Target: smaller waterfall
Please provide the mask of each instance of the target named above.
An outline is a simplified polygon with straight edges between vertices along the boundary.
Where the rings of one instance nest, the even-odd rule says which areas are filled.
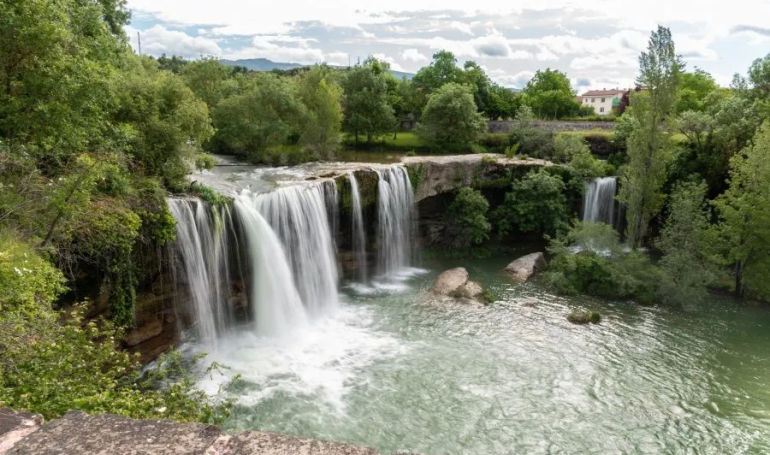
[[[307,321],[307,315],[287,261],[285,252],[278,237],[257,210],[249,194],[244,194],[235,199],[235,206],[240,216],[243,230],[247,239],[252,266],[252,286],[251,305],[258,335],[273,336],[287,334],[293,329],[303,326]]]
[[[615,226],[616,221],[615,212],[615,201],[617,185],[617,181],[616,177],[597,178],[593,182],[586,184],[583,214],[583,221],[598,222],[603,222]]]
[[[379,177],[378,186],[378,251],[380,272],[386,276],[396,274],[411,265],[413,254],[412,241],[415,230],[415,209],[413,189],[406,169],[402,166],[395,166],[385,170],[377,171]]]
[[[361,199],[358,183],[354,174],[350,171],[348,178],[351,187],[352,215],[352,232],[353,248],[357,255],[359,281],[365,283],[367,279],[367,266],[365,229],[362,212]]]
[[[233,246],[230,241],[235,239],[232,215],[229,207],[214,208],[197,199],[168,199],[168,206],[177,223],[176,228],[177,239],[176,248],[183,267],[184,281],[190,292],[195,331],[198,339],[205,343],[214,344],[233,318],[232,309],[228,302],[231,296],[228,281],[230,277],[230,255],[238,252],[237,241]]]

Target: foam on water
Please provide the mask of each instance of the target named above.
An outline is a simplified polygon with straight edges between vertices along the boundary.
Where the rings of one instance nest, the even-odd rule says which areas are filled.
[[[208,352],[206,363],[214,361],[231,368],[204,379],[199,385],[209,394],[217,393],[222,385],[238,373],[247,391],[240,390],[237,395],[239,406],[253,406],[282,393],[296,397],[308,397],[321,402],[333,411],[342,413],[345,409],[345,397],[349,391],[366,380],[365,369],[378,360],[404,354],[409,348],[392,335],[373,329],[372,313],[367,308],[342,305],[334,315],[321,318],[302,330],[289,331],[278,337],[260,337],[250,330],[234,330],[223,338],[215,350]],[[192,345],[192,351],[204,351],[203,347]]]

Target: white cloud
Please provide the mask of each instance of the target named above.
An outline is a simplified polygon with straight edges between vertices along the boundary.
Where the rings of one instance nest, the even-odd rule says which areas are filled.
[[[321,49],[309,47],[309,42],[314,40],[294,40],[283,35],[260,35],[253,38],[252,43],[252,47],[230,51],[224,54],[228,59],[233,59],[266,58],[273,61],[306,64],[320,63],[324,61],[324,54]],[[288,43],[288,46],[283,46],[284,43]]]
[[[423,62],[428,61],[428,57],[427,57],[414,48],[410,48],[403,51],[401,54],[402,59],[408,61],[419,62]]]
[[[405,71],[402,66],[395,61],[392,57],[389,57],[382,53],[377,53],[372,55],[375,58],[379,60],[384,61],[390,64],[391,69],[397,71]]]
[[[474,34],[472,30],[470,25],[462,22],[456,21],[452,21],[449,25],[450,28],[455,29],[465,34],[473,36]]]
[[[501,70],[493,70],[488,73],[493,81],[503,86],[513,88],[523,88],[534,75],[534,72],[526,70],[510,75]]]
[[[342,66],[348,66],[350,63],[349,57],[350,57],[348,53],[342,52],[332,52],[326,54],[326,61],[329,65]]]
[[[219,56],[223,53],[216,41],[203,37],[193,37],[183,32],[170,30],[158,24],[147,30],[140,31],[132,27],[126,27],[126,32],[130,40],[132,47],[138,50],[138,41],[137,32],[141,33],[141,43],[142,53],[157,56],[162,54],[182,56],[188,58],[198,58],[202,56]]]

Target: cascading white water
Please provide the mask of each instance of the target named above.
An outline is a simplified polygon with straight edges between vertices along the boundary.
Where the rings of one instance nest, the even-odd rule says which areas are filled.
[[[363,220],[361,200],[360,192],[357,180],[354,174],[350,171],[348,178],[351,187],[352,215],[352,232],[353,248],[356,253],[358,265],[358,278],[360,282],[365,283],[367,279],[366,237],[365,234],[365,228]]]
[[[606,177],[596,179],[590,183],[586,184],[586,188],[583,215],[583,221],[598,222],[603,222],[614,226],[616,221],[615,214],[615,201],[617,185],[616,177]]]
[[[240,213],[244,205],[251,204],[266,220],[280,239],[288,261],[293,272],[295,284],[304,305],[310,316],[318,316],[328,309],[335,307],[338,302],[338,272],[334,245],[330,229],[330,222],[327,210],[327,182],[322,182],[310,185],[299,185],[284,187],[265,194],[256,194],[245,192],[239,197],[240,204],[236,206]]]
[[[396,275],[410,265],[413,257],[412,242],[415,227],[414,223],[416,219],[414,199],[414,194],[407,170],[402,166],[394,166],[386,170],[377,171],[379,177],[378,186],[378,258],[380,273],[386,276]]]
[[[290,267],[286,260],[285,252],[278,237],[267,222],[257,210],[251,194],[245,193],[235,198],[235,204],[249,248],[249,253],[252,265],[251,270],[252,289],[250,301],[258,335],[270,336],[283,335],[307,323],[307,315],[300,296],[296,288]]]
[[[231,293],[226,281],[230,278],[229,261],[232,251],[228,239],[232,231],[232,215],[228,207],[214,208],[198,199],[168,199],[168,206],[176,221],[177,251],[183,267],[184,281],[190,293],[196,336],[202,343],[215,344],[218,336],[222,334],[232,318],[232,309],[228,302]]]

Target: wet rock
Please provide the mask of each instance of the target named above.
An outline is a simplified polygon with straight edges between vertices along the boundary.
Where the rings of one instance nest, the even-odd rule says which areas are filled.
[[[258,454],[263,455],[292,455],[296,454],[321,455],[379,455],[378,451],[372,448],[340,443],[267,433],[255,431],[249,431],[235,437],[239,446],[234,453],[240,455]]]
[[[567,319],[570,323],[582,325],[591,323],[594,324],[598,324],[601,320],[601,316],[599,312],[589,311],[580,310],[571,312],[567,317]]]
[[[519,258],[509,264],[504,270],[505,273],[516,282],[525,282],[536,273],[543,269],[546,265],[544,254],[541,252],[537,252]]]
[[[41,416],[25,413],[20,413],[10,409],[4,408],[0,408],[0,454],[8,453],[19,441],[37,431],[44,421]]]
[[[447,270],[437,277],[432,286],[431,290],[434,296],[445,298],[450,298],[468,303],[473,303],[477,304],[484,303],[489,303],[484,290],[481,285],[469,279],[469,274],[465,268],[458,268]]]
[[[153,319],[148,321],[147,321],[140,327],[128,331],[125,338],[125,342],[127,346],[132,347],[158,336],[163,332],[163,326],[161,320],[157,319]]]

